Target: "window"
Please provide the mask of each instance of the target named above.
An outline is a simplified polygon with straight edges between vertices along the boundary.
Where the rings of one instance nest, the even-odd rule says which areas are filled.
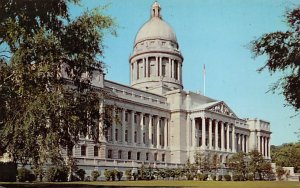
[[[146,153],[146,159],[148,162],[149,158],[149,153]]]
[[[178,80],[178,62],[176,61],[174,61],[174,78]]]
[[[143,117],[143,125],[145,125],[145,117]]]
[[[154,134],[152,132],[151,138],[151,142],[153,145],[154,141]]]
[[[162,160],[164,163],[165,159],[165,154],[162,154]]]
[[[115,129],[115,140],[118,141],[118,129]]]
[[[135,113],[134,118],[134,123],[137,123],[137,115]]]
[[[81,147],[81,156],[86,156],[86,147],[87,146],[83,145]]]
[[[128,159],[131,159],[131,151],[128,151]]]
[[[137,140],[137,131],[135,131],[134,134],[134,141],[136,144]]]
[[[94,156],[99,156],[99,150],[98,146],[94,146]]]
[[[137,152],[137,160],[140,160],[140,152]]]
[[[107,153],[107,158],[112,159],[112,150],[110,148]]]
[[[129,116],[127,111],[125,114],[125,121],[128,122],[128,116]]]
[[[122,159],[122,150],[119,150],[118,153],[118,159]]]
[[[157,161],[157,153],[155,153],[154,156],[154,161]]]
[[[145,139],[146,139],[145,133],[143,133],[143,143],[145,143]]]
[[[128,142],[128,130],[125,130],[125,141]]]
[[[162,75],[163,77],[166,76],[166,65],[164,63],[162,66]]]

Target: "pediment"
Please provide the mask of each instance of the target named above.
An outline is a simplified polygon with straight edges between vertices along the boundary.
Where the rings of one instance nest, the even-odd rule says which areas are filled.
[[[235,113],[222,101],[218,102],[220,103],[213,104],[210,106],[206,107],[206,110],[215,112],[229,116],[236,117],[237,117]]]

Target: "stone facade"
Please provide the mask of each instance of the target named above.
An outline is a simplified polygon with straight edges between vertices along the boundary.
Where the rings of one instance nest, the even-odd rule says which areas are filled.
[[[74,157],[78,160],[80,167],[85,169],[88,173],[95,169],[103,171],[104,169],[117,168],[121,170],[140,167],[142,163],[154,167],[176,167],[185,164],[189,158],[193,162],[196,151],[219,155],[221,162],[225,163],[227,158],[238,151],[247,153],[252,150],[257,150],[261,152],[265,159],[270,159],[270,144],[271,134],[269,122],[258,119],[243,119],[238,117],[224,101],[216,100],[200,94],[183,90],[182,75],[183,57],[179,49],[179,45],[174,31],[162,18],[160,13],[161,7],[156,1],[151,8],[151,18],[141,28],[136,37],[133,52],[130,57],[129,64],[131,72],[131,87],[104,79],[104,74],[98,74],[93,82],[96,87],[107,89],[113,97],[104,101],[102,105],[115,104],[114,114],[120,121],[114,121],[112,127],[104,134],[100,135],[100,145],[87,138],[82,138],[80,144],[73,149]],[[104,126],[100,123],[100,127]]]

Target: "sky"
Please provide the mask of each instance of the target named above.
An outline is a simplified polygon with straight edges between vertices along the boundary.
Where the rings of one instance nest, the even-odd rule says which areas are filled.
[[[266,70],[259,74],[256,70],[265,64],[266,57],[253,58],[249,45],[252,40],[259,38],[262,34],[277,31],[285,31],[289,28],[284,20],[285,11],[300,5],[300,1],[284,0],[159,0],[162,17],[175,31],[181,52],[184,58],[183,67],[183,80],[184,90],[203,93],[203,64],[206,68],[206,96],[223,101],[241,118],[259,118],[270,122],[272,134],[271,144],[278,145],[285,143],[299,141],[296,133],[300,127],[300,115],[293,117],[297,114],[292,107],[286,107],[284,97],[279,93],[267,92],[272,84],[282,75],[278,73],[272,75]],[[150,19],[150,9],[155,0],[83,0],[80,6],[70,7],[71,15],[75,17],[85,10],[90,10],[98,6],[108,5],[108,8],[104,10],[104,14],[113,17],[117,24],[117,38],[106,33],[105,38],[104,61],[107,67],[106,79],[118,82],[130,86],[129,57],[133,50],[134,39],[141,26]]]

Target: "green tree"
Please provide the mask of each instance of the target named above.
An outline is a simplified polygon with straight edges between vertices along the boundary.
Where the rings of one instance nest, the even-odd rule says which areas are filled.
[[[264,160],[262,155],[256,150],[252,151],[249,154],[250,159],[249,164],[249,170],[254,176],[254,180],[256,175],[256,173],[261,181],[263,178],[263,165],[265,161]]]
[[[91,175],[92,177],[92,181],[97,181],[98,177],[100,177],[100,172],[98,170],[93,170],[95,171],[92,171]]]
[[[283,144],[279,146],[272,146],[271,149],[271,154],[272,162],[276,163],[276,165],[281,166],[289,166],[294,167],[295,172],[300,172],[300,160],[299,162],[300,154],[300,142],[296,142],[298,143],[291,143]]]
[[[0,137],[1,141],[0,148],[1,152],[8,151],[12,154],[14,160],[26,164],[30,161],[36,168],[49,161],[58,166],[66,165],[62,158],[60,150],[66,148],[69,160],[72,160],[72,148],[79,140],[80,133],[86,135],[97,141],[99,133],[104,130],[99,130],[99,121],[103,121],[103,117],[99,112],[100,101],[106,94],[102,91],[96,91],[91,85],[92,78],[103,72],[103,63],[101,59],[103,55],[103,39],[106,31],[114,32],[114,23],[111,18],[102,14],[100,9],[88,10],[78,17],[73,19],[69,16],[68,8],[71,3],[77,4],[81,0],[58,0],[44,1],[34,0],[30,1],[10,0],[3,0],[0,4],[0,87]],[[64,66],[66,75],[61,74]],[[70,167],[69,172],[75,172]]]
[[[266,68],[270,71],[271,74],[277,72],[283,72],[283,76],[270,88],[274,92],[278,90],[283,93],[288,104],[293,106],[296,111],[298,111],[300,107],[300,45],[300,35],[299,31],[300,25],[300,6],[292,10],[286,12],[285,17],[287,23],[290,29],[286,31],[280,31],[269,33],[262,35],[259,39],[252,41],[251,46],[253,52],[255,57],[263,55],[267,55],[267,60],[264,66],[259,69],[259,72]]]
[[[247,156],[245,153],[240,152],[235,154],[234,154],[229,158],[228,163],[229,168],[231,168],[233,170],[234,174],[242,177],[242,180],[245,180],[247,176],[248,172],[248,166],[246,160],[245,160]]]

